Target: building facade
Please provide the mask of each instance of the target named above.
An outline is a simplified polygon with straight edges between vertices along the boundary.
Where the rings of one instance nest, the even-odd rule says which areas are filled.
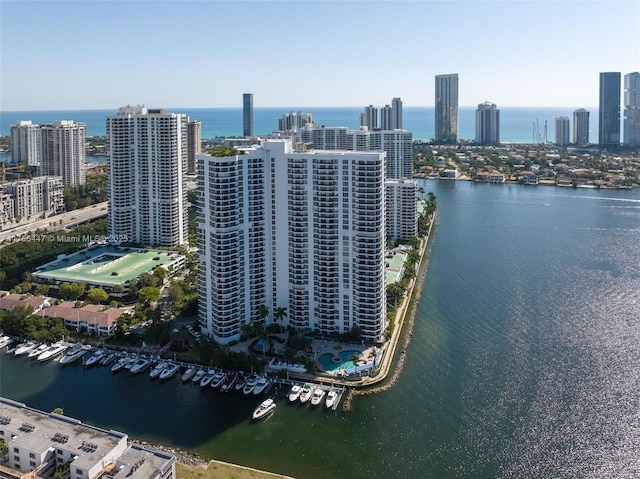
[[[61,176],[65,185],[76,186],[85,184],[86,180],[85,174],[86,152],[86,125],[82,123],[75,123],[71,120],[58,120],[49,125],[40,125],[41,146],[40,151],[40,176]]]
[[[495,104],[490,102],[484,102],[479,104],[476,113],[476,135],[475,139],[476,143],[481,145],[492,144],[500,144],[500,110],[498,110]]]
[[[300,128],[309,124],[313,124],[313,118],[311,114],[302,112],[290,112],[283,115],[281,119],[278,120],[278,130],[284,132],[291,131],[296,132]]]
[[[401,98],[397,97],[392,99],[391,110],[391,118],[390,129],[394,130],[395,129],[403,129],[403,108]]]
[[[620,113],[621,91],[621,76],[620,72],[602,72],[600,76],[599,107],[599,146],[615,146],[620,144]]]
[[[372,105],[370,105],[365,107],[363,112],[360,115],[359,123],[360,127],[365,127],[371,130],[378,129],[378,109]]]
[[[227,343],[240,337],[243,325],[264,322],[259,312],[264,304],[272,313],[279,307],[287,307],[286,324],[302,331],[315,330],[324,334],[349,331],[357,326],[366,340],[379,340],[386,325],[385,270],[385,221],[384,152],[319,151],[301,143],[293,147],[291,140],[267,140],[259,146],[245,149],[244,154],[228,157],[199,156],[198,212],[199,286],[199,321],[203,331],[218,342]]]
[[[435,141],[441,143],[456,143],[458,139],[458,74],[435,75]]]
[[[29,179],[9,182],[4,185],[4,195],[8,196],[12,202],[13,206],[12,217],[14,221],[20,220],[33,221],[44,218],[54,213],[64,211],[64,195],[62,177],[36,177]],[[5,206],[10,203],[5,202]]]
[[[589,119],[590,113],[585,109],[576,109],[573,113],[573,143],[581,146],[589,144]]]
[[[623,143],[629,146],[635,147],[640,146],[640,72],[635,72],[624,75],[624,98]]]
[[[418,235],[418,219],[416,205],[418,189],[417,181],[412,179],[404,179],[394,180],[385,180],[386,200],[386,234],[388,240],[407,240]]]
[[[12,153],[12,163],[15,164],[22,162],[29,166],[40,166],[40,128],[38,124],[33,125],[31,121],[24,120],[10,126]]]
[[[243,93],[243,136],[246,138],[254,136],[254,125],[253,102],[253,93]]]
[[[565,116],[555,118],[555,141],[556,145],[561,146],[565,146],[569,144],[570,140],[570,122],[569,118]]]
[[[193,175],[197,174],[197,155],[202,152],[201,129],[201,122],[197,120],[190,120],[187,124],[187,164],[186,173],[189,175]]]
[[[130,242],[147,245],[154,245],[170,247],[188,244],[186,193],[184,182],[187,159],[187,128],[188,118],[185,114],[166,113],[160,109],[148,109],[143,106],[126,106],[119,109],[117,114],[107,116],[106,125],[108,151],[109,229],[111,235],[126,236]]]

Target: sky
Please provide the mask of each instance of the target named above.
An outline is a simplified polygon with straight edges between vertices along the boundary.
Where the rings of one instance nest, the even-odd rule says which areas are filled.
[[[640,71],[640,1],[562,1],[338,1],[334,0],[260,1],[168,1],[88,0],[60,1],[0,0],[0,111],[111,109],[127,104],[191,108],[242,107],[242,93],[254,93],[254,107],[298,107],[383,105],[400,96],[405,106],[433,106],[435,74],[459,73],[459,106],[473,106],[488,100],[500,106],[598,106],[599,71],[629,72]]]

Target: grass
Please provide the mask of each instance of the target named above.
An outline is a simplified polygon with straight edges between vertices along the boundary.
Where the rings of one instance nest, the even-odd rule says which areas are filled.
[[[209,465],[206,469],[202,467],[194,466],[188,466],[181,463],[176,463],[176,473],[177,479],[268,479],[283,478],[288,476],[282,476],[275,474],[256,470],[217,461],[211,461]]]

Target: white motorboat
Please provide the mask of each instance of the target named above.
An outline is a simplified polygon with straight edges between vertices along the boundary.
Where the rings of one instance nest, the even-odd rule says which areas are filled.
[[[90,367],[101,362],[103,358],[105,353],[104,350],[98,350],[85,361],[85,365],[86,367]]]
[[[288,397],[289,402],[293,403],[297,401],[299,398],[302,391],[302,387],[298,384],[294,384],[291,388]]]
[[[189,367],[183,374],[181,377],[181,381],[186,382],[192,379],[192,378],[196,373],[196,368],[194,367]]]
[[[234,389],[238,391],[239,391],[243,390],[246,384],[248,378],[246,377],[248,376],[241,375],[235,385]]]
[[[311,406],[315,406],[319,405],[322,401],[325,395],[325,391],[322,388],[318,387],[316,388],[315,388],[314,392],[311,398]]]
[[[163,361],[159,361],[151,370],[149,375],[151,379],[154,379],[159,377],[160,375],[168,365],[168,363]]]
[[[125,369],[130,370],[137,361],[138,360],[138,356],[132,356],[134,357],[130,357],[129,360],[124,366]]]
[[[226,378],[226,374],[223,372],[219,372],[212,378],[211,383],[211,387],[213,388],[217,388],[222,385],[222,384]]]
[[[254,388],[258,380],[258,376],[250,376],[247,380],[247,381],[243,389],[243,393],[246,395],[252,394]]]
[[[337,391],[333,389],[331,389],[328,393],[325,402],[325,406],[330,409],[331,409],[335,406],[338,395]]]
[[[47,350],[49,349],[50,345],[44,343],[34,349],[28,354],[28,358],[36,358],[41,354]]]
[[[99,359],[99,364],[105,366],[110,364],[117,356],[115,353],[111,353],[107,354],[104,351],[100,360]]]
[[[265,377],[260,377],[256,383],[254,387],[253,392],[254,395],[258,395],[262,393],[270,384],[270,380]]]
[[[206,374],[201,378],[200,385],[202,387],[204,387],[209,386],[216,374],[215,370],[211,369],[206,372]]]
[[[0,349],[6,347],[4,346],[8,346],[12,341],[12,338],[9,336],[4,335],[6,336],[0,336]]]
[[[130,360],[129,356],[124,356],[119,359],[114,364],[111,368],[111,373],[115,373],[124,368],[126,364],[128,364]]]
[[[66,350],[64,354],[59,361],[61,365],[69,364],[83,356],[88,350],[84,345],[80,343],[76,343],[71,347]]]
[[[300,402],[304,404],[305,403],[311,398],[315,389],[313,385],[309,383],[304,383],[302,390],[300,394]]]
[[[198,369],[195,373],[191,380],[193,384],[197,384],[202,380],[206,373],[207,372],[203,369]]]
[[[269,398],[262,402],[254,411],[252,415],[252,420],[258,420],[266,416],[275,410],[276,404],[272,398]]]
[[[131,374],[134,375],[140,373],[144,371],[150,366],[151,362],[151,360],[145,357],[139,357],[130,369]]]
[[[37,343],[33,341],[27,341],[17,346],[14,351],[14,355],[17,356],[23,355],[31,351],[38,346],[38,343]]]
[[[234,374],[229,373],[226,378],[225,380],[220,387],[220,391],[225,393],[230,391],[238,380],[240,375],[239,376],[239,372],[237,372]]]
[[[160,381],[161,380],[167,380],[174,376],[180,369],[180,365],[176,363],[168,363],[168,364],[162,371],[159,376]]]
[[[37,358],[38,361],[41,362],[47,361],[52,359],[63,353],[68,347],[68,346],[62,343],[58,342],[53,345],[48,349],[39,355]]]

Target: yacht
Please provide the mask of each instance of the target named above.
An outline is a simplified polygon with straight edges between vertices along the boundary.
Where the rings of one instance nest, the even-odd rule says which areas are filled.
[[[119,356],[115,353],[108,353],[105,351],[100,351],[96,354],[99,354],[99,360],[97,361],[99,365],[107,366]]]
[[[0,349],[6,347],[4,346],[8,346],[12,341],[12,338],[9,336],[1,336],[0,339]]]
[[[27,358],[36,358],[50,347],[48,344],[44,343],[39,346],[30,351]]]
[[[220,387],[220,391],[223,392],[228,392],[232,389],[239,378],[239,372],[237,372],[234,374],[229,373],[226,378],[222,385]]]
[[[151,379],[154,379],[159,377],[160,375],[168,365],[169,364],[163,361],[159,361],[151,370],[149,375]]]
[[[212,378],[211,383],[211,387],[213,388],[217,388],[222,385],[222,384],[226,378],[226,374],[223,372],[219,372]]]
[[[273,399],[269,398],[262,402],[254,411],[252,415],[252,420],[258,420],[266,416],[275,410],[276,404]]]
[[[52,359],[57,356],[63,353],[69,346],[59,342],[54,344],[45,351],[38,356],[37,359],[39,362],[43,362]]]
[[[65,364],[69,364],[76,360],[85,354],[89,350],[84,347],[84,345],[80,343],[76,343],[71,347],[66,350],[65,353],[60,360],[60,364],[64,365]]]
[[[315,388],[314,392],[311,398],[311,406],[315,406],[319,405],[322,401],[325,395],[325,391],[322,388],[318,387],[316,388]]]
[[[167,365],[162,371],[159,376],[160,381],[161,380],[167,380],[174,376],[180,369],[180,365],[176,363],[167,363]]]
[[[101,363],[105,353],[104,350],[98,350],[85,361],[85,365],[86,367],[90,367],[96,364]]]
[[[315,389],[313,385],[309,383],[305,383],[302,388],[302,390],[300,394],[300,402],[304,404],[305,403],[310,399],[313,394],[314,390]]]
[[[144,371],[150,366],[151,362],[151,360],[145,357],[139,357],[130,369],[131,374],[134,375],[140,373]]]
[[[15,350],[14,349],[14,354],[15,356],[19,356],[27,353],[31,351],[35,348],[37,347],[38,343],[37,343],[33,341],[27,341],[17,346]]]
[[[254,395],[258,395],[265,391],[265,390],[270,384],[270,380],[269,380],[265,377],[260,377],[256,383],[255,388],[254,386],[253,393]]]
[[[196,368],[192,366],[193,367],[190,367],[185,371],[181,377],[181,381],[186,382],[192,379],[192,378],[196,373]]]
[[[137,361],[139,357],[134,355],[133,357],[129,358],[129,360],[124,366],[125,369],[130,370]]]
[[[293,403],[297,401],[299,398],[302,391],[302,387],[298,384],[294,384],[291,388],[288,397],[289,402]]]
[[[234,389],[238,391],[239,391],[243,390],[246,384],[247,380],[247,376],[241,374],[238,380],[235,385]]]
[[[114,364],[111,368],[111,372],[114,373],[118,372],[120,370],[125,367],[125,366],[130,360],[131,359],[127,356],[123,356],[116,362]]]
[[[246,395],[252,394],[254,388],[258,380],[258,376],[250,376],[247,380],[247,381],[243,389],[243,393]]]
[[[338,395],[337,391],[333,389],[331,389],[328,393],[325,401],[325,405],[328,409],[332,409],[336,404],[336,402]]]
[[[206,372],[204,369],[198,369],[195,373],[191,380],[193,384],[198,384],[202,379],[205,376]]]
[[[215,376],[215,370],[211,369],[206,372],[206,374],[201,378],[200,385],[202,387],[204,387],[209,386]]]

